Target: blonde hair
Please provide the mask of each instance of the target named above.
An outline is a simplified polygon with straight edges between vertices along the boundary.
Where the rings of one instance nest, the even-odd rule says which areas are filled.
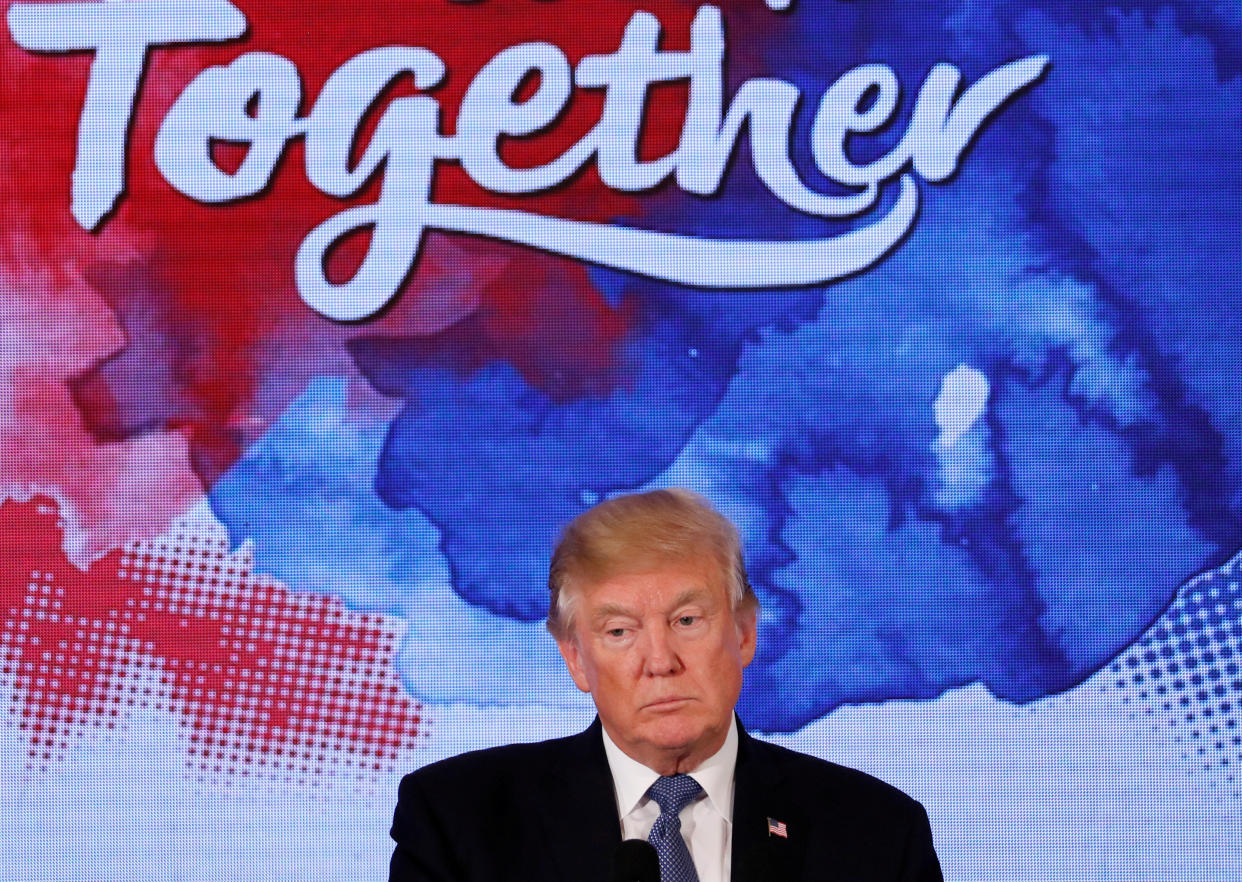
[[[572,632],[574,600],[583,586],[620,575],[640,572],[674,561],[692,560],[706,553],[715,557],[726,580],[733,610],[758,603],[746,577],[738,529],[702,496],[684,488],[669,488],[617,497],[602,502],[582,513],[565,527],[552,556],[548,581],[550,599],[547,629],[558,639],[566,639]]]

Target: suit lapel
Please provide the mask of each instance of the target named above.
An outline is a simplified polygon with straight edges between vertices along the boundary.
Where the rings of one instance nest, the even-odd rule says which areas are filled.
[[[732,835],[732,882],[766,882],[770,880],[788,882],[801,877],[806,849],[807,824],[787,795],[783,774],[772,758],[766,745],[750,737],[739,724],[739,744],[735,783]],[[782,836],[769,831],[769,820],[784,824],[786,835]]]
[[[609,877],[614,854],[621,840],[621,832],[611,776],[603,745],[600,722],[598,718],[586,731],[567,740],[562,760],[544,776],[544,807],[531,807],[542,812],[545,835],[551,863],[564,882],[605,879]]]

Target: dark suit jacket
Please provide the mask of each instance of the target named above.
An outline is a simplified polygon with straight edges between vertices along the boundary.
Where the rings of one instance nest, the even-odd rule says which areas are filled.
[[[469,753],[426,766],[402,779],[391,835],[397,843],[390,867],[390,882],[608,882],[621,831],[599,720],[580,735],[532,744],[513,745]],[[740,730],[732,837],[732,882],[835,880],[842,882],[931,882],[942,878],[922,805],[896,789],[863,773],[756,740]],[[787,839],[768,833],[768,818],[786,823]]]

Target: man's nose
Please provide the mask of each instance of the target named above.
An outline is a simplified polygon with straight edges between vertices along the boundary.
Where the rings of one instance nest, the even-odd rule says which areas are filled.
[[[647,629],[647,644],[644,659],[644,672],[650,676],[664,676],[677,673],[683,668],[677,649],[675,637],[667,627]]]

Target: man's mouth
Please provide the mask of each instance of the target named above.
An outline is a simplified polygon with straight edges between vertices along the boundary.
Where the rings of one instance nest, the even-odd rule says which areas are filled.
[[[668,711],[675,710],[690,702],[692,698],[678,696],[662,698],[652,701],[644,705],[643,709],[651,711]]]

